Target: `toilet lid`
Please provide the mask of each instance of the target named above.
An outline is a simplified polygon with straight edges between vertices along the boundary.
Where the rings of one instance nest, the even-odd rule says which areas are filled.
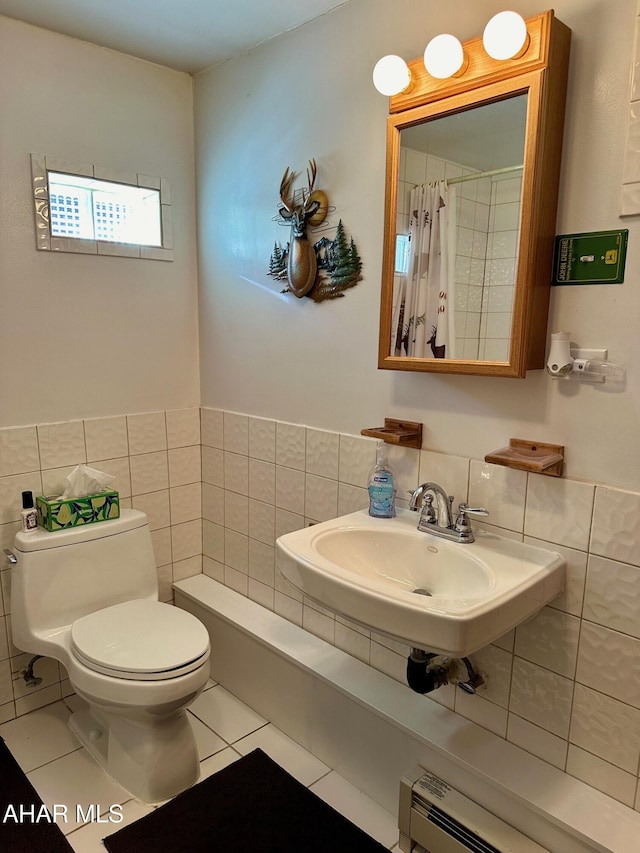
[[[113,677],[146,680],[174,678],[196,669],[208,659],[210,648],[208,632],[199,620],[189,613],[174,606],[151,600],[134,600],[115,605],[87,615],[74,622],[71,629],[71,644],[73,653],[89,668]]]

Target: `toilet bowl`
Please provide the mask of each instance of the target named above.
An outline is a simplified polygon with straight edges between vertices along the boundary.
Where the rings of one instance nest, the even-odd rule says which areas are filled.
[[[185,709],[203,690],[209,675],[210,640],[206,629],[192,614],[158,601],[157,576],[148,523],[143,512],[125,509],[118,519],[52,533],[41,530],[16,534],[11,580],[12,631],[16,646],[30,653],[53,657],[65,666],[74,691],[85,701],[87,706],[73,713],[68,723],[82,744],[115,781],[146,803],[166,800],[198,781],[199,769],[197,747]]]

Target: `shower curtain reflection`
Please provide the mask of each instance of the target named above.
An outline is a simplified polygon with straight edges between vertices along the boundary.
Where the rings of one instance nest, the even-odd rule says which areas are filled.
[[[455,358],[454,299],[454,279],[456,232],[455,212],[456,208],[455,188],[448,186],[446,180],[414,187],[411,192],[409,230],[409,259],[406,274],[396,276],[393,305],[391,355],[421,358]]]

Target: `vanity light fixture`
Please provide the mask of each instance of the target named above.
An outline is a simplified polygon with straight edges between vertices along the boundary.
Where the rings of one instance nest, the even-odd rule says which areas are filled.
[[[406,62],[401,57],[391,54],[381,58],[376,64],[373,71],[373,82],[376,89],[382,94],[388,96],[396,95],[409,89],[412,82],[411,73]]]
[[[490,57],[497,60],[504,60],[516,58],[524,54],[529,46],[529,36],[525,20],[518,13],[511,11],[503,11],[492,17],[487,24],[483,33],[483,45],[485,50]]]
[[[424,64],[427,71],[433,78],[444,79],[461,75],[465,71],[468,64],[468,58],[463,49],[461,42],[454,36],[450,34],[441,34],[431,39],[424,52]]]
[[[526,54],[530,41],[526,22],[517,12],[503,11],[493,16],[485,27],[482,39],[483,47],[489,57],[499,61],[518,58]],[[460,41],[452,34],[440,34],[429,41],[424,52],[424,65],[429,75],[436,79],[444,79],[461,76],[467,70],[469,59]],[[414,81],[411,70],[405,61],[397,55],[390,54],[380,59],[376,64],[373,71],[373,80],[375,88],[382,94],[390,97],[411,91]]]

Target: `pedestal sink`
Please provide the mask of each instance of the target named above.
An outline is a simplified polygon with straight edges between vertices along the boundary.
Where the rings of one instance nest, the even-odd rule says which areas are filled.
[[[561,554],[476,529],[476,541],[468,545],[450,542],[416,530],[418,514],[400,509],[395,519],[373,518],[364,510],[282,535],[275,544],[289,559],[282,562],[281,571],[292,584],[310,598],[360,624],[424,650],[460,658],[477,651],[538,612],[564,589],[566,566]]]

